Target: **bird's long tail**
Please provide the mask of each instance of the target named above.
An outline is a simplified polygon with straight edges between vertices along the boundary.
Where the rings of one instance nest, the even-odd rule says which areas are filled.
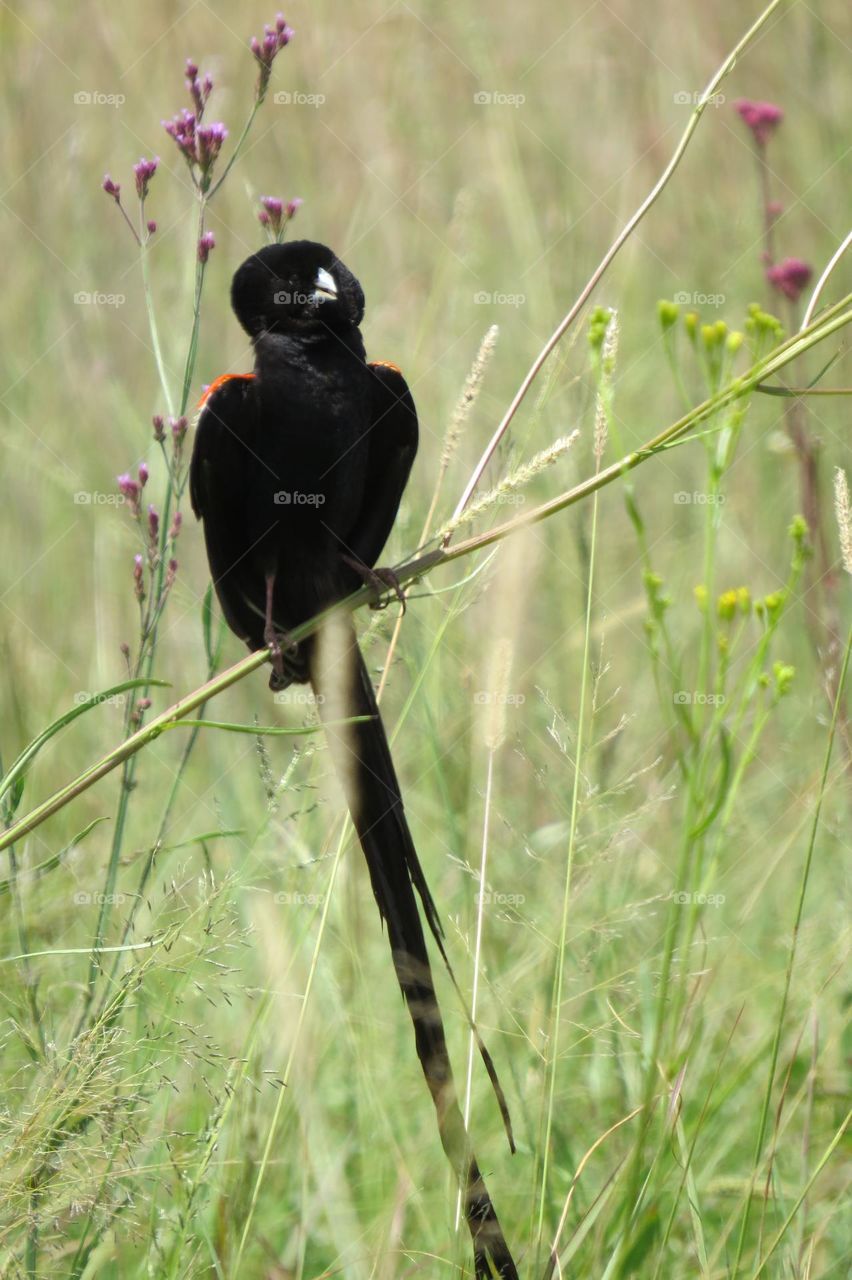
[[[350,622],[336,619],[307,650],[310,677],[327,733],[330,750],[368,866],[374,896],[387,927],[396,975],[413,1023],[416,1049],[436,1110],[441,1142],[463,1190],[467,1222],[473,1239],[477,1277],[517,1280],[517,1270],[472,1148],[459,1104],[415,892],[416,887],[431,929],[446,961],[440,922],[407,825],[399,787],[373,687]]]

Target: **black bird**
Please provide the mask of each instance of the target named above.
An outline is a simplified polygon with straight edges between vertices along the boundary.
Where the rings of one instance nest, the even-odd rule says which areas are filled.
[[[373,892],[388,932],[396,974],[413,1023],[416,1048],[437,1113],[441,1141],[463,1189],[477,1276],[517,1280],[517,1271],[472,1149],[460,1109],[414,888],[447,968],[441,923],[414,846],[372,684],[349,615],[338,625],[292,646],[287,633],[375,578],[374,567],[391,529],[416,452],[419,429],[414,402],[402,373],[394,365],[367,362],[360,329],[365,299],[358,280],[328,247],[307,241],[268,246],[245,260],[232,279],[232,307],[254,346],[254,373],[219,378],[207,392],[198,422],[190,470],[191,505],[203,524],[212,579],[228,625],[253,650],[269,647],[273,664],[271,687],[310,681],[324,722],[366,718],[327,732],[331,753],[368,866]],[[479,1042],[507,1120],[492,1065]]]

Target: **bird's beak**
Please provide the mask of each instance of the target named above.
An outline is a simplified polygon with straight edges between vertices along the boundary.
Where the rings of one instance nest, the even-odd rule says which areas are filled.
[[[315,282],[315,290],[312,296],[313,300],[318,302],[322,302],[328,299],[336,300],[338,296],[338,289],[336,281],[329,271],[321,267],[318,272]]]

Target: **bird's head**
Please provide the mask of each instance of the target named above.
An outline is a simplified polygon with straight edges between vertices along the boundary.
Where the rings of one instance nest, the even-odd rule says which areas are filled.
[[[254,338],[265,332],[308,335],[329,330],[339,331],[359,326],[364,310],[364,296],[360,283],[328,247],[311,241],[295,241],[290,243],[268,245],[249,257],[237,270],[232,281],[231,298],[233,310],[244,329]]]

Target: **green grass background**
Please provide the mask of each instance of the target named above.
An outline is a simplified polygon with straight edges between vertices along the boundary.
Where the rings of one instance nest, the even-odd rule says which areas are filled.
[[[320,913],[301,898],[326,894],[339,832],[339,800],[319,738],[295,764],[289,741],[202,734],[172,816],[169,845],[224,828],[243,834],[161,853],[136,937],[182,923],[172,948],[126,962],[137,983],[106,1051],[75,1062],[70,1045],[88,962],[86,953],[34,959],[31,988],[19,963],[2,965],[1,1248],[5,1275],[23,1275],[32,1151],[56,1165],[40,1218],[36,1275],[72,1276],[77,1238],[90,1212],[104,1234],[88,1275],[440,1277],[468,1264],[468,1241],[453,1232],[454,1197],[359,851],[346,850],[315,962]],[[367,350],[402,365],[418,402],[423,442],[387,560],[413,550],[432,495],[445,428],[483,333],[499,323],[498,351],[443,488],[443,519],[522,376],[611,240],[662,170],[690,114],[677,95],[696,93],[758,12],[757,5],[598,1],[314,4],[286,10],[298,35],[279,60],[248,147],[209,213],[216,242],[205,284],[196,385],[250,365],[246,342],[227,305],[231,272],[261,241],[254,205],[260,193],[305,199],[292,232],[332,244],[365,285]],[[149,341],[135,246],[99,183],[108,170],[133,205],[131,163],[160,154],[147,212],[159,222],[150,261],[167,366],[178,385],[191,316],[194,211],[184,169],[159,123],[184,106],[183,59],[190,54],[217,83],[208,113],[237,135],[250,105],[255,73],[245,42],[273,15],[258,4],[22,5],[0,7],[0,42],[8,115],[0,140],[4,272],[0,327],[2,474],[0,613],[2,752],[6,762],[78,696],[122,679],[121,645],[137,632],[131,573],[137,538],[125,511],[75,493],[113,494],[116,474],[148,460],[154,501],[164,478],[151,439],[150,414],[164,411]],[[504,552],[470,585],[454,591],[470,561],[432,576],[407,613],[385,700],[389,726],[406,713],[395,751],[412,826],[464,986],[469,986],[487,754],[479,705],[495,634],[510,618],[516,626],[505,743],[497,755],[489,856],[491,890],[515,899],[487,910],[480,1018],[512,1105],[520,1150],[510,1159],[482,1071],[475,1074],[473,1133],[507,1232],[529,1267],[537,1208],[535,1176],[570,806],[582,647],[590,509],[582,505],[541,526],[526,542],[522,589],[506,578]],[[583,766],[545,1230],[550,1239],[578,1161],[596,1139],[637,1105],[683,808],[669,724],[652,687],[638,552],[617,485],[601,495],[592,634],[598,694]],[[655,300],[682,292],[724,296],[701,315],[739,326],[750,300],[765,301],[754,155],[730,103],[741,95],[778,101],[787,116],[770,152],[781,249],[821,267],[848,230],[852,34],[845,0],[784,5],[723,86],[726,102],[708,109],[680,171],[595,296],[620,312],[615,410],[625,445],[640,444],[681,412],[657,326]],[[675,964],[692,994],[681,1043],[691,1042],[681,1101],[690,1137],[736,1018],[740,1014],[695,1150],[693,1212],[683,1197],[660,1275],[727,1277],[745,1191],[829,717],[802,592],[785,620],[776,655],[796,666],[796,682],[760,741],[712,887],[726,902],[706,911],[695,948]],[[812,872],[779,1069],[792,1065],[765,1235],[779,1227],[843,1116],[843,963],[848,927],[842,892],[849,831],[840,781],[830,789]],[[795,460],[782,446],[780,401],[764,399],[751,411],[727,486],[716,586],[776,590],[790,562],[786,527],[800,506]],[[674,495],[703,489],[703,450],[692,444],[642,466],[635,487],[688,670],[700,619],[694,604],[705,510]],[[533,482],[529,502],[590,473],[594,400],[584,338],[557,351],[543,402],[531,395],[495,470],[579,426],[575,450]],[[30,951],[87,948],[98,908],[77,898],[100,889],[112,832],[103,822],[59,870],[19,891]],[[189,517],[180,538],[178,578],[162,631],[157,673],[181,694],[205,678],[199,609],[208,579],[200,532]],[[842,1222],[843,1166],[829,1163],[767,1274],[840,1278],[849,1262]],[[564,1238],[582,1229],[569,1275],[602,1276],[611,1250],[629,1125],[594,1154],[576,1190]],[[143,753],[118,888],[131,895],[184,743],[176,731]],[[28,779],[24,809],[119,741],[121,710],[105,705],[52,744]],[[113,776],[30,836],[17,850],[22,867],[43,860],[116,803]],[[217,718],[299,724],[302,709],[275,706],[260,672],[218,700]],[[847,401],[820,401],[811,421],[829,465],[849,465]],[[241,1268],[231,1268],[289,1057],[293,1063]],[[467,1051],[463,1019],[445,983],[441,992],[460,1079]],[[0,899],[4,957],[19,952],[19,924],[10,894]],[[44,1134],[70,1098],[78,1123],[52,1151]],[[116,307],[75,304],[79,291],[123,295]],[[280,91],[323,96],[319,106],[275,104]],[[74,103],[78,92],[124,96],[119,106]],[[481,92],[524,96],[518,105],[475,103]],[[477,302],[479,292],[524,296],[518,306]],[[36,1007],[49,1049],[30,1053]],[[707,1268],[696,1261],[696,1212],[707,1244]],[[747,1256],[758,1265],[757,1203]],[[684,371],[697,403],[702,384],[688,360]],[[116,938],[129,896],[114,910],[109,937]],[[314,979],[297,1042],[296,1027],[310,974]],[[634,1274],[655,1275],[652,1247]],[[272,808],[267,793],[290,770]],[[849,288],[848,263],[832,288]]]

